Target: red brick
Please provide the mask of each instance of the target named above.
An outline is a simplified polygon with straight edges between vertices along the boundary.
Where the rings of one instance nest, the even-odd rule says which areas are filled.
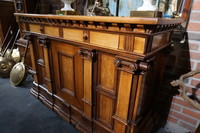
[[[198,50],[199,46],[199,44],[195,43],[193,43],[189,42],[189,49],[192,50]],[[200,17],[200,14],[199,15]]]
[[[198,96],[200,96],[200,89],[198,89],[195,94]]]
[[[194,133],[196,131],[196,127],[190,125],[182,121],[180,121],[179,125],[182,127],[191,131]]]
[[[197,67],[196,69],[200,69],[200,62],[199,64],[198,62]]]
[[[194,1],[193,6],[193,10],[200,10],[200,1]]]
[[[200,16],[200,12],[192,12],[190,18],[190,20],[199,21],[200,21],[200,17],[198,16]]]
[[[181,109],[181,107],[172,103],[171,108],[172,109],[178,111],[182,110]]]
[[[173,118],[175,117],[168,116],[168,121],[172,122],[176,124],[178,120],[179,119]]]
[[[194,108],[185,101],[182,99],[181,100],[175,97],[173,99],[173,103],[177,103],[178,104],[189,108],[194,109]]]
[[[200,110],[199,113],[192,111],[188,109],[183,109],[183,113],[194,118],[199,119],[200,119]]]
[[[200,87],[200,81],[195,79],[192,79],[191,84],[191,85],[196,87]]]
[[[190,52],[190,59],[193,59],[200,60],[200,53],[194,52]]]
[[[190,22],[188,26],[188,30],[191,31],[200,31],[200,23],[196,23]]]
[[[195,62],[191,61],[190,62],[190,67],[191,69],[195,67],[194,66]]]
[[[198,96],[200,96],[200,90],[198,89],[195,90],[195,95]],[[192,94],[192,89],[193,88],[189,89],[188,93]]]
[[[197,74],[192,77],[199,78],[200,80],[200,73]]]
[[[192,94],[193,88],[189,88],[188,93],[191,94]]]
[[[184,115],[171,110],[170,113],[170,115],[176,117],[178,119],[180,119],[189,123],[192,124],[196,125],[197,124],[197,120],[191,118]]]

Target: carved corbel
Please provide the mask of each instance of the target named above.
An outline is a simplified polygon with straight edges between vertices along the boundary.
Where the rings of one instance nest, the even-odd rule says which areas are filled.
[[[135,62],[130,62],[118,59],[117,58],[114,62],[115,66],[116,66],[120,69],[125,71],[132,72],[130,73],[137,71],[138,69],[138,64]]]
[[[146,62],[140,62],[139,65],[140,70],[144,71],[148,71],[150,67],[150,65]]]
[[[30,33],[24,32],[24,37],[22,38],[28,41],[28,43],[32,43],[32,39],[33,39]]]
[[[37,38],[37,43],[44,47],[48,47],[49,41],[48,39],[42,38]]]
[[[154,66],[155,60],[155,58],[153,58],[144,62],[140,62],[139,65],[139,69],[142,71],[147,71]]]
[[[95,52],[93,50],[79,49],[78,52],[79,55],[82,55],[82,58],[87,60],[94,61],[95,59]]]

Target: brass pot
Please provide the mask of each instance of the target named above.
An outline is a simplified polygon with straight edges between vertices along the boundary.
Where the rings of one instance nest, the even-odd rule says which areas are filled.
[[[4,57],[0,57],[0,77],[5,78],[9,77],[10,73],[10,72],[12,68],[15,64],[15,62],[12,58]]]
[[[20,57],[20,53],[18,48],[14,49],[13,48],[12,55],[11,56],[16,63],[18,63],[19,62],[21,58]]]
[[[9,77],[10,75],[11,70],[12,68],[16,63],[11,56],[12,52],[14,48],[15,43],[18,37],[20,30],[18,30],[14,40],[12,46],[10,50],[8,50],[8,48],[12,40],[13,36],[12,37],[9,42],[4,51],[2,55],[2,57],[0,57],[0,77],[5,78]],[[7,51],[7,56],[6,54]]]
[[[24,64],[23,62],[18,62],[20,63],[15,64],[12,69],[10,73],[10,83],[15,86],[20,84],[21,83],[26,79],[27,75],[28,74],[27,69]]]

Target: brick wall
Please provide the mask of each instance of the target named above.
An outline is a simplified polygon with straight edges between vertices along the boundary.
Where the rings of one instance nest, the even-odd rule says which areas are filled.
[[[178,44],[179,45],[177,50],[178,52],[178,56],[176,60],[176,68],[172,71],[180,74],[188,71],[189,71],[189,69],[193,70],[200,69],[200,0],[194,0],[193,6],[187,31],[187,37],[189,38],[186,38],[185,42]],[[195,131],[200,122],[200,111],[198,111],[185,102],[180,96],[181,95],[177,95],[173,97],[173,99],[170,111],[168,118],[168,122],[170,122],[189,130],[193,133]],[[191,78],[190,78],[186,81],[186,85],[192,88],[196,88],[194,87],[200,88],[200,74],[199,74],[195,76]],[[196,93],[199,98],[200,98],[200,89],[197,89]],[[179,68],[181,71],[178,71]],[[184,69],[184,72],[182,70]],[[191,94],[191,89],[190,92]]]

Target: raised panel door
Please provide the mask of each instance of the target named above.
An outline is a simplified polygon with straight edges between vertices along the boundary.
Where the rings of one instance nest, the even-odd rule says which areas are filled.
[[[63,99],[65,102],[71,106],[76,108],[82,111],[83,109],[83,100],[82,102],[83,96],[83,70],[83,62],[82,57],[78,53],[79,48],[75,46],[64,43],[53,41],[51,41],[51,45],[53,62],[53,66],[54,70],[53,70],[55,81],[55,91],[56,95]]]
[[[113,117],[115,108],[116,90],[117,70],[116,66],[114,64],[115,59],[115,55],[102,52],[98,52],[98,56],[97,59],[98,63],[97,68],[97,77],[96,96],[96,110],[95,123],[97,124],[97,128],[103,128],[110,132],[112,132],[113,126]]]

